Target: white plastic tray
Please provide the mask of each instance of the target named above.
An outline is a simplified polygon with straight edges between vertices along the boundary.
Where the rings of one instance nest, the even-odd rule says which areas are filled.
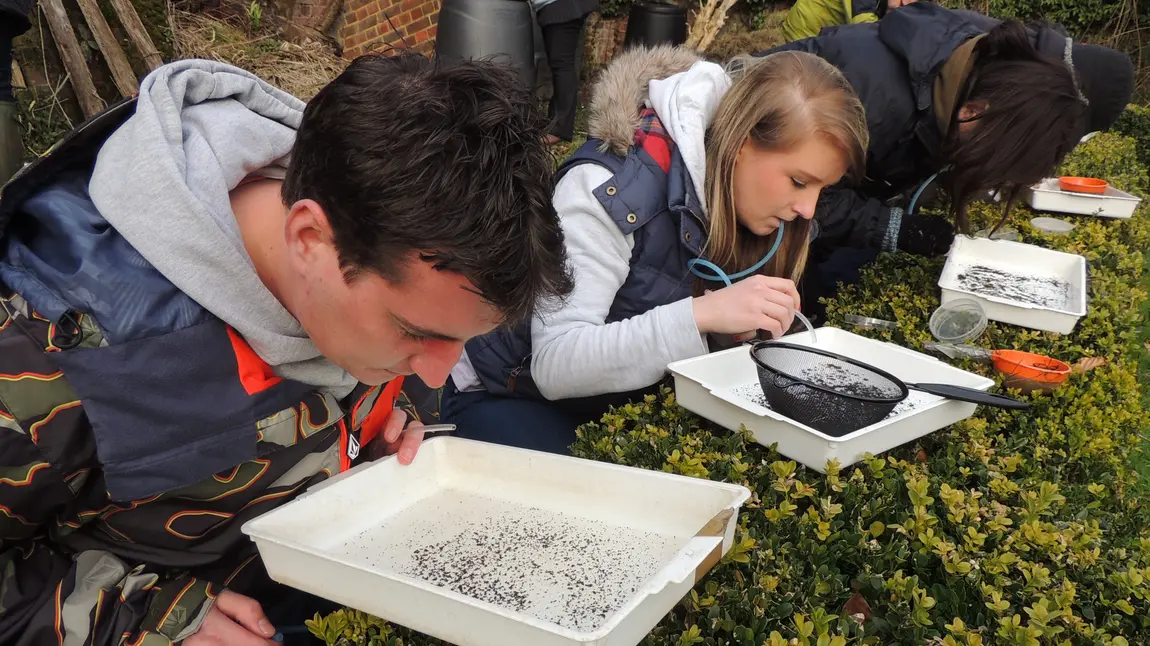
[[[1043,211],[1087,215],[1108,218],[1126,219],[1131,217],[1142,199],[1109,186],[1103,194],[1097,195],[1069,192],[1061,190],[1058,178],[1048,178],[1026,190],[1025,200],[1033,209]]]
[[[271,579],[461,646],[636,646],[732,545],[739,509],[751,493],[740,486],[448,437],[426,440],[413,464],[406,467],[389,458],[364,465],[317,485],[298,499],[243,525],[242,530],[254,539]],[[469,586],[473,595],[455,591]],[[425,574],[413,577],[411,567]]]
[[[1024,243],[957,236],[938,282],[941,292],[941,302],[946,303],[959,298],[972,298],[981,304],[990,320],[1046,331],[1069,334],[1087,311],[1086,259],[1079,255],[1063,253]],[[1067,306],[1061,309],[1044,308],[1027,303],[962,289],[957,278],[964,267],[973,263],[996,269],[1033,276],[1049,277],[1070,283],[1070,296]]]
[[[913,409],[841,437],[829,436],[733,394],[732,389],[758,383],[757,370],[750,356],[750,345],[742,346],[670,364],[669,369],[674,377],[677,400],[683,407],[733,431],[744,424],[758,443],[767,446],[777,443],[778,452],[824,474],[826,462],[836,458],[843,467],[859,461],[865,453],[879,454],[971,416],[977,408],[975,404],[953,401],[911,390],[911,396],[922,402]],[[817,344],[812,343],[809,332],[786,336],[785,342],[818,347],[864,362],[889,372],[905,382],[918,383],[943,383],[986,390],[995,384],[992,380],[952,367],[934,358],[893,344],[872,340],[834,327],[823,327],[816,330]]]

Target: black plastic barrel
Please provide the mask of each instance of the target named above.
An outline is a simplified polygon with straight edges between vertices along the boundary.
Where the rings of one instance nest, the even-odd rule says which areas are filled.
[[[534,18],[529,4],[524,0],[443,0],[439,13],[435,52],[437,58],[446,63],[472,59],[489,58],[512,65],[518,69],[525,85],[534,88],[535,72]]]
[[[656,2],[636,2],[631,5],[624,43],[624,49],[636,45],[645,45],[649,47],[663,44],[680,45],[687,40],[687,12],[685,8],[674,5]]]

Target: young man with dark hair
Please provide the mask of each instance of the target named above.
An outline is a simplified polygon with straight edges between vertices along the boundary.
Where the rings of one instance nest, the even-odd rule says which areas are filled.
[[[415,374],[432,387],[444,383],[467,339],[531,317],[535,302],[571,291],[560,226],[550,205],[551,161],[542,141],[546,126],[514,71],[478,61],[441,69],[418,56],[361,57],[306,105],[238,68],[208,61],[179,61],[156,70],[143,81],[139,95],[78,127],[47,156],[22,170],[5,189],[0,206],[0,606],[0,644],[269,645],[282,588],[271,585],[240,525],[351,465],[372,440],[410,464],[422,436],[421,428],[393,406],[404,374]]]

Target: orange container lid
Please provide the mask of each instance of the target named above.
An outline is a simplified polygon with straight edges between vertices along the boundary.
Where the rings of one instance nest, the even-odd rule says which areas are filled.
[[[1107,181],[1095,178],[1067,176],[1059,178],[1060,188],[1065,191],[1095,194],[1103,194],[1109,185]]]

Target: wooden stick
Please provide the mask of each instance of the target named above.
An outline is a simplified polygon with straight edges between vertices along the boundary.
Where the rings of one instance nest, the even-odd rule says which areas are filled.
[[[116,38],[101,11],[96,0],[77,0],[80,8],[110,69],[113,79],[121,95],[125,97],[131,96],[136,92],[138,85],[138,80],[125,53],[117,42]]]
[[[40,4],[48,23],[80,105],[85,117],[93,116],[104,109],[104,105],[97,91],[87,66],[80,46],[61,0],[40,0]]]
[[[147,32],[139,16],[132,5],[130,0],[110,0],[112,5],[122,24],[132,39],[137,49],[144,59],[149,71],[163,64],[162,58]]]
[[[12,63],[12,87],[22,89],[26,88],[26,82],[18,61],[13,58]]]

